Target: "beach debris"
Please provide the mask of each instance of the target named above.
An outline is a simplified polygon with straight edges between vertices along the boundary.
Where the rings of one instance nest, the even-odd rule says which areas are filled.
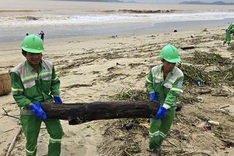
[[[130,9],[119,9],[118,12],[131,13],[171,13],[177,11],[175,10],[144,10]]]
[[[205,131],[211,130],[211,125],[207,125],[209,124],[206,125],[203,127]]]
[[[204,28],[203,31],[206,32],[208,31],[208,28]]]
[[[48,118],[57,119],[69,120],[69,122],[73,125],[77,123],[78,124],[95,120],[108,119],[130,118],[149,118],[155,115],[155,111],[156,113],[160,104],[157,102],[152,102],[148,101],[138,102],[119,101],[117,102],[103,102],[81,103],[64,103],[59,105],[52,103],[42,103],[41,105],[43,109],[46,113]]]
[[[197,96],[197,101],[200,102],[204,102],[203,99],[203,97],[199,96]]]
[[[186,64],[180,63],[182,64],[178,64],[178,67],[182,70],[184,74],[185,80],[186,81],[190,83],[196,83],[198,79],[201,83],[205,84],[203,83],[209,83],[211,79],[210,79],[209,75],[205,72],[204,71],[204,70],[192,64]]]
[[[202,84],[200,80],[197,80],[196,83],[198,87],[199,85],[199,88]]]
[[[38,18],[31,16],[27,16],[26,19],[29,20],[38,20]]]
[[[218,86],[222,83],[222,84],[226,83],[229,85],[234,85],[233,79],[234,75],[234,69],[231,63],[233,59],[222,57],[220,55],[216,53],[210,53],[195,51],[193,57],[186,57],[185,60],[186,60],[193,63],[187,64],[189,63],[183,63],[177,64],[184,73],[185,77],[185,82],[190,84],[195,82],[196,84],[197,80],[201,81],[202,86],[207,85],[215,87]]]
[[[232,95],[233,94],[229,91],[224,90],[220,89],[222,90],[217,90],[212,93],[211,95],[214,96],[218,96],[227,97]]]
[[[195,93],[202,94],[207,94],[211,93],[211,89],[206,87],[201,87],[195,91],[197,92]]]
[[[134,125],[132,122],[130,122],[124,125],[124,127],[128,130],[132,129]]]
[[[217,125],[218,127],[219,123],[218,121],[208,120],[208,123],[212,125]]]
[[[221,106],[220,105],[219,109],[223,109],[226,108],[230,106],[229,104]]]
[[[175,104],[176,110],[177,111],[181,111],[181,110],[183,106],[181,104],[177,103]]]
[[[112,35],[111,38],[117,38],[117,35]]]
[[[195,45],[191,45],[187,46],[181,47],[182,50],[194,49],[195,47]]]
[[[125,66],[125,64],[121,64],[117,62],[116,65],[123,66]],[[115,67],[111,67],[106,70],[108,70],[112,68],[113,68]]]
[[[20,118],[9,114],[8,113],[4,108],[2,108],[5,113],[5,114],[2,115],[5,116],[6,116],[14,118],[20,120]]]
[[[22,131],[22,128],[20,127],[17,132],[16,135],[13,139],[9,147],[8,148],[7,152],[5,156],[10,156],[11,154],[11,152],[14,148],[16,142],[18,138]]]

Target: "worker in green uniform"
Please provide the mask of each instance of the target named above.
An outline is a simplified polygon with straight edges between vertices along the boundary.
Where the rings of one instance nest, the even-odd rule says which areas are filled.
[[[48,156],[59,156],[61,150],[62,128],[59,119],[48,119],[44,111],[41,106],[41,102],[49,102],[62,103],[62,99],[60,97],[60,82],[54,68],[53,64],[43,59],[42,58],[42,52],[44,51],[43,42],[37,35],[32,34],[25,37],[21,45],[22,53],[26,60],[12,69],[10,73],[12,89],[13,97],[20,109],[20,120],[24,134],[26,138],[26,156],[36,156],[37,148],[37,140],[40,131],[41,123],[44,122],[50,137],[49,136]]]
[[[230,24],[229,27],[224,31],[226,31],[226,35],[224,40],[223,45],[227,43],[229,45],[230,45],[231,39],[231,34],[233,34],[234,36],[234,23]]]
[[[177,98],[182,92],[182,87],[184,76],[182,71],[177,67],[176,68],[176,63],[181,61],[177,48],[172,45],[168,44],[162,48],[160,52],[160,56],[162,64],[154,66],[149,72],[146,79],[146,86],[150,96],[150,101],[157,101],[161,104],[157,113],[156,111],[155,117],[150,119],[149,138],[149,147],[152,152],[152,155],[156,155],[160,153],[160,147],[164,139],[168,133],[172,124],[175,115],[176,105],[175,105]]]

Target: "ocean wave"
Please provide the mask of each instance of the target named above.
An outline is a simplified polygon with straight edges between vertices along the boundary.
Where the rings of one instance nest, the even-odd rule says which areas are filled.
[[[131,9],[120,9],[118,10],[105,10],[101,12],[112,13],[130,13],[145,14],[160,13],[172,13],[180,10],[160,10],[162,9],[154,10],[147,10]]]
[[[213,12],[172,12],[174,11],[156,13],[157,11],[153,13],[149,13],[149,11],[140,11],[143,13],[135,13],[135,11],[127,10],[128,13],[121,13],[120,14],[121,10],[119,12],[103,13],[95,14],[63,15],[40,15],[24,16],[26,15],[4,16],[0,17],[0,21],[1,23],[0,27],[14,27],[41,26],[46,25],[44,26],[75,25],[99,25],[119,23],[140,23],[147,22],[156,23],[182,21],[210,20],[217,20],[229,18],[234,18],[234,12],[219,12],[221,11]]]

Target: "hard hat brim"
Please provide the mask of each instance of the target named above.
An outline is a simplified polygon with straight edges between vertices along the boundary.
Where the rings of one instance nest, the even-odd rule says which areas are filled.
[[[176,63],[181,62],[181,59],[180,58],[172,59],[166,59],[164,58],[167,62],[172,63]]]
[[[23,50],[29,53],[33,53],[38,54],[43,52],[44,50],[45,49],[41,50],[43,49],[38,50],[29,48],[22,48]]]

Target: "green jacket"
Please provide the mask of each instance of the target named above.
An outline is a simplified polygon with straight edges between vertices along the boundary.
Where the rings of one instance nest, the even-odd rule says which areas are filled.
[[[167,75],[166,80],[163,79],[163,75],[162,68],[163,70],[163,65],[159,65],[154,67],[150,70],[150,71],[147,76],[146,82],[147,90],[149,93],[153,93],[154,92],[157,94],[159,101],[160,104],[163,105],[172,106],[176,101],[182,91],[182,86],[184,77],[183,73],[179,68],[175,66],[173,70]]]
[[[33,69],[28,63],[27,61],[24,62],[18,65],[10,71],[11,82],[13,97],[18,105],[21,109],[27,109],[28,105],[37,101],[42,102],[48,102],[53,100],[52,94],[53,95],[59,95],[60,93],[59,89],[60,87],[60,82],[56,73],[54,67],[51,63],[47,61],[42,59],[40,66],[39,73],[36,73]]]
[[[234,33],[234,23],[233,23],[230,25],[229,26],[226,31],[231,32],[229,33]]]
[[[226,30],[226,34],[223,44],[227,43],[229,45],[231,41],[231,34],[233,34],[234,36],[234,23],[233,23],[230,25],[229,26]]]

